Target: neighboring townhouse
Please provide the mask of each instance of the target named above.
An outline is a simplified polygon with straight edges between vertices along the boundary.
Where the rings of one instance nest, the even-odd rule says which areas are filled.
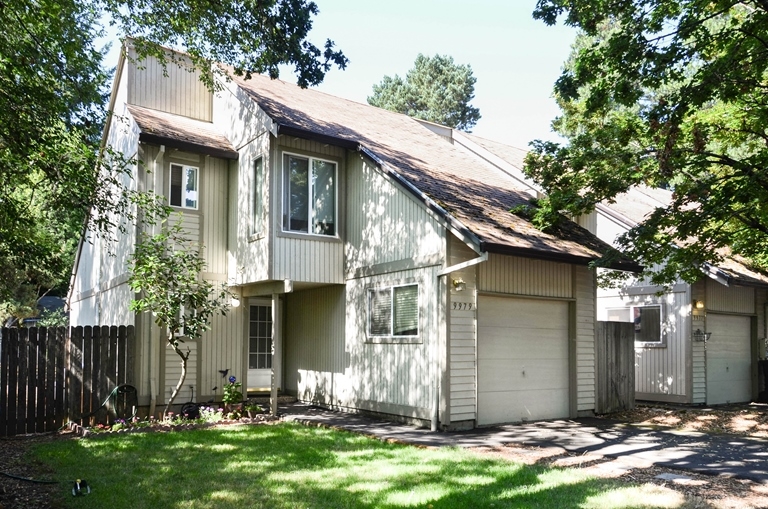
[[[211,388],[222,385],[221,369],[238,377],[249,390],[280,390],[301,400],[331,408],[379,413],[445,429],[593,414],[595,407],[595,335],[596,275],[587,266],[609,247],[576,223],[567,223],[554,234],[544,233],[509,209],[527,202],[530,194],[496,166],[447,143],[415,119],[261,76],[219,81],[222,89],[212,94],[189,71],[169,65],[166,76],[158,63],[150,58],[139,66],[122,56],[117,69],[106,142],[112,147],[141,161],[127,185],[164,195],[187,230],[205,245],[206,280],[225,282],[241,302],[225,317],[217,317],[201,341],[187,341],[191,351],[188,385],[194,385],[201,401],[216,396]],[[109,257],[104,241],[82,242],[69,302],[73,325],[136,324],[138,340],[135,381],[141,405],[163,404],[177,379],[177,361],[149,316],[130,313],[127,262],[141,224],[123,236]],[[618,262],[617,269],[638,270],[631,262]]]
[[[703,268],[708,276],[692,285],[679,281],[666,290],[639,279],[623,289],[598,289],[597,320],[635,322],[635,378],[636,398],[642,400],[695,404],[715,404],[752,401],[758,397],[757,360],[765,357],[766,319],[766,304],[768,297],[768,276],[750,269],[739,257],[729,257],[717,267],[707,264]],[[656,208],[663,207],[672,199],[669,190],[638,187],[616,197],[615,203],[598,205],[593,213],[579,218],[578,222],[603,240],[614,245],[618,236],[640,222]],[[484,159],[510,175],[533,196],[540,194],[541,189],[525,177],[522,168],[525,150],[425,123],[431,129],[461,148]]]

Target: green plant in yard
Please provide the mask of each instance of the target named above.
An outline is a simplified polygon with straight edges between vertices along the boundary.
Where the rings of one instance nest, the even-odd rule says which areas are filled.
[[[222,399],[223,403],[230,405],[239,403],[243,400],[242,387],[242,382],[237,382],[235,376],[230,376],[229,380],[230,382],[224,386],[224,393]]]
[[[180,359],[181,369],[180,377],[164,409],[166,414],[182,387],[185,380],[190,349],[183,350],[184,339],[198,340],[209,327],[212,317],[220,312],[224,316],[228,311],[231,295],[224,286],[217,292],[212,283],[203,279],[201,275],[205,269],[205,262],[200,253],[201,247],[189,239],[184,231],[180,221],[169,227],[166,220],[170,212],[167,208],[160,232],[154,235],[142,233],[132,256],[128,283],[133,291],[140,295],[130,302],[130,310],[137,312],[151,312],[155,322],[166,335],[166,340]]]
[[[525,465],[456,448],[425,449],[389,443],[346,432],[284,423],[271,426],[236,426],[176,432],[105,435],[96,440],[64,440],[37,444],[31,459],[42,463],[61,483],[60,494],[61,506],[82,509],[110,507],[116,509],[147,509],[161,507],[192,509],[293,508],[433,508],[449,509],[517,507],[526,508],[682,507],[682,496],[664,488],[653,487],[653,493],[622,480],[593,478],[582,470],[551,468],[540,465]],[[67,489],[73,473],[89,481],[93,492],[87,497],[72,498]]]

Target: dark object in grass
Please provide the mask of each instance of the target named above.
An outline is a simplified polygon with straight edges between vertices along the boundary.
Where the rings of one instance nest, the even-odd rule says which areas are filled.
[[[90,487],[85,480],[78,479],[73,483],[72,494],[73,496],[84,495],[90,494],[91,490]]]

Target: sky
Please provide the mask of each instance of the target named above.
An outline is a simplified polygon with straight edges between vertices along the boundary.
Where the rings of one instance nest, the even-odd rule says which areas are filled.
[[[557,140],[557,135],[551,132],[550,123],[560,112],[552,96],[552,88],[569,53],[576,31],[561,24],[551,27],[531,17],[537,0],[315,0],[320,10],[309,38],[319,47],[330,37],[351,61],[345,71],[331,70],[318,89],[331,94],[364,103],[375,85],[386,75],[404,77],[419,53],[431,56],[438,54],[452,56],[456,64],[470,64],[476,79],[475,99],[470,103],[479,109],[482,117],[471,132],[477,135],[524,149],[532,139]],[[290,75],[280,76],[283,80],[294,81]]]
[[[314,0],[321,11],[314,19],[310,40],[321,49],[329,37],[350,60],[347,70],[332,69],[318,89],[330,94],[364,103],[375,85],[386,75],[404,77],[412,67],[418,54],[451,56],[456,64],[469,64],[476,79],[474,100],[470,103],[480,110],[481,118],[472,130],[475,135],[526,149],[533,139],[558,140],[558,136],[551,132],[550,123],[560,112],[552,96],[552,88],[569,53],[576,31],[560,24],[551,28],[531,17],[537,0]],[[115,41],[106,62],[116,62],[119,42]],[[296,82],[288,67],[279,77],[287,81]]]

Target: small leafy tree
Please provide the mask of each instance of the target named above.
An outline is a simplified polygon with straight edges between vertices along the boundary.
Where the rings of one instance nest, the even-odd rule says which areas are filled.
[[[142,234],[132,256],[129,280],[129,286],[140,296],[131,302],[130,309],[136,312],[151,312],[157,325],[164,331],[168,343],[179,357],[181,365],[181,374],[177,384],[164,409],[164,415],[168,411],[184,383],[190,350],[183,348],[184,339],[198,339],[209,328],[212,317],[218,313],[226,315],[231,295],[224,286],[218,291],[211,282],[203,280],[200,276],[205,267],[205,262],[200,253],[200,246],[188,239],[179,221],[168,228],[166,219],[161,222],[161,232],[154,235]]]

